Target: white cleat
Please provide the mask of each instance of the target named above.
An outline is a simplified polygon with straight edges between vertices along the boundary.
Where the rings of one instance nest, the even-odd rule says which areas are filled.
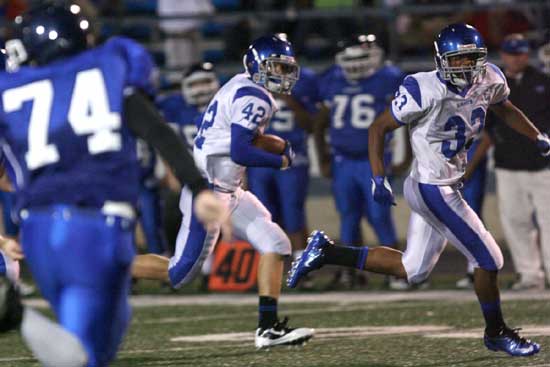
[[[282,322],[277,322],[273,327],[266,329],[257,328],[255,335],[255,347],[258,349],[264,349],[272,347],[285,345],[290,346],[303,345],[314,336],[315,331],[311,328],[291,328],[287,327],[288,318],[285,317]]]

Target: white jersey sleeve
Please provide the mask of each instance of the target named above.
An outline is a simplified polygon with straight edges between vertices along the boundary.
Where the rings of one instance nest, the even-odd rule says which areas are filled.
[[[243,87],[236,91],[230,111],[230,124],[237,124],[251,130],[255,131],[263,127],[268,123],[276,109],[274,102],[265,92],[253,87]]]
[[[390,110],[396,122],[402,125],[409,124],[417,121],[426,114],[430,107],[430,101],[421,91],[418,80],[413,76],[410,75],[406,77],[396,93],[391,105]]]
[[[510,90],[508,85],[504,74],[499,67],[491,63],[488,63],[487,72],[495,75],[496,82],[493,90],[493,94],[491,99],[490,104],[498,104],[503,102],[507,100],[510,94]]]

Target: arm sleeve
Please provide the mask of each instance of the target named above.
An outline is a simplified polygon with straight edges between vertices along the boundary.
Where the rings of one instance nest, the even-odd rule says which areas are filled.
[[[254,131],[248,129],[238,124],[231,124],[231,142],[230,151],[231,159],[236,163],[243,166],[252,167],[266,167],[281,168],[282,164],[282,156],[270,153],[256,147],[252,143],[255,136]]]
[[[496,85],[491,99],[490,104],[499,104],[504,102],[508,99],[510,92],[509,85],[508,87],[507,81],[502,71],[495,65],[489,62],[487,67],[490,72],[496,74],[496,78],[498,81]]]
[[[416,121],[425,114],[429,106],[426,100],[423,101],[423,97],[417,80],[412,76],[407,76],[399,87],[391,104],[390,110],[396,122],[402,125],[409,124]]]
[[[236,92],[231,106],[230,117],[231,124],[236,124],[250,130],[256,130],[259,126],[263,126],[272,116],[274,107],[273,102],[267,94],[257,88],[251,87],[243,87]]]
[[[171,128],[164,121],[152,104],[144,94],[140,92],[135,92],[125,98],[125,109],[126,123],[129,128],[136,136],[141,138],[153,146],[173,169],[176,176],[182,185],[187,185],[195,195],[207,187],[207,183],[200,173],[195,165],[194,160],[191,154]]]

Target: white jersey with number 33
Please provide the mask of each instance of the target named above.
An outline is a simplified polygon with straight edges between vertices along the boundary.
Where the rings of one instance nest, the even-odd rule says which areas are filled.
[[[195,139],[194,150],[194,157],[198,167],[211,183],[225,190],[234,191],[240,186],[245,171],[244,167],[232,161],[230,156],[231,146],[231,124],[237,124],[254,132],[262,133],[266,126],[277,109],[276,102],[268,91],[252,82],[246,74],[238,74],[225,84],[216,94],[205,111],[199,131]]]
[[[411,172],[412,178],[421,183],[441,185],[455,184],[463,176],[467,160],[467,149],[483,129],[486,114],[490,105],[504,102],[508,98],[509,88],[502,72],[496,65],[488,64],[485,72],[478,82],[467,88],[460,90],[448,82],[441,79],[437,71],[416,73],[406,77],[395,96],[391,106],[392,115],[398,123],[410,126],[411,143],[415,158]]]

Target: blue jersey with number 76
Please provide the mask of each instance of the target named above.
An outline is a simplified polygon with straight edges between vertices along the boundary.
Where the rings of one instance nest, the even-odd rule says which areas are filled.
[[[0,74],[0,142],[8,163],[8,172],[16,187],[18,208],[36,207],[60,203],[99,208],[107,201],[122,201],[134,204],[137,199],[139,172],[136,156],[136,140],[124,123],[124,94],[131,88],[149,89],[149,77],[152,67],[152,61],[147,51],[135,42],[121,38],[114,38],[100,46],[83,52],[73,57],[62,59],[40,67],[22,67],[17,72]]]

